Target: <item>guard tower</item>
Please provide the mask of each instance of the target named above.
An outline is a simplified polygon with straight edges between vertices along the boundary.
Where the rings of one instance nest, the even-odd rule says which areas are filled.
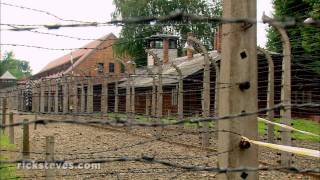
[[[163,34],[157,34],[159,35],[154,35],[148,38],[147,39],[146,48],[153,51],[156,55],[157,54],[161,61],[165,64],[171,61],[176,58],[177,58],[178,53],[177,46],[179,38],[178,36]],[[148,54],[148,61],[147,65],[150,66],[156,65],[156,63],[151,55]]]

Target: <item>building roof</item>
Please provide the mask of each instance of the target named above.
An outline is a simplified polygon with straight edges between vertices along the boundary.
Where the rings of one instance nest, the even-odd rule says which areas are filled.
[[[9,71],[6,71],[0,78],[1,79],[12,80],[16,80],[16,76],[15,78]]]
[[[183,78],[184,78],[193,74],[203,69],[204,67],[204,56],[201,54],[195,54],[193,58],[189,60],[187,56],[177,58],[171,62],[177,66],[180,70],[181,70]],[[136,71],[137,77],[134,78],[134,85],[137,87],[147,87],[152,86],[153,82],[153,80],[152,76],[147,74],[157,74],[158,70],[158,66],[153,66],[148,68],[150,69],[149,70],[145,68],[137,68]],[[173,84],[178,82],[178,73],[175,68],[169,63],[167,64],[163,65],[162,79],[163,85],[168,85]],[[212,51],[208,53],[211,60],[211,62],[220,60],[220,54],[216,51]],[[125,87],[127,83],[125,82],[119,85],[121,87]],[[124,81],[127,79],[121,79]]]
[[[82,57],[86,57],[90,54],[96,49],[93,49],[99,47],[102,43],[110,37],[114,36],[116,39],[116,36],[112,33],[110,33],[100,38],[89,43],[79,49],[72,52],[50,62],[39,72],[36,74],[40,74],[44,72],[48,71],[64,64],[70,63],[71,55],[72,53],[72,58],[75,60],[77,60],[77,64],[85,58]],[[76,63],[75,62],[74,67],[76,66]]]

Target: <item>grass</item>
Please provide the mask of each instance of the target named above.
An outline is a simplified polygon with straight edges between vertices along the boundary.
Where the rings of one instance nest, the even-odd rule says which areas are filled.
[[[15,178],[16,176],[16,168],[15,164],[0,164],[0,174],[1,178],[7,179],[8,178]],[[1,132],[1,129],[0,131],[0,147],[1,149],[5,149],[10,150],[15,149],[15,145],[9,143],[9,141],[8,137]],[[0,160],[8,160],[8,157],[4,156],[0,154]]]
[[[320,123],[304,119],[294,119],[292,120],[293,126],[294,128],[305,131],[320,135]],[[293,132],[293,138],[300,140],[308,140],[318,142],[320,142],[320,137],[316,137],[304,134],[297,132]],[[266,132],[266,124],[262,122],[258,121],[258,129],[259,135],[264,135]],[[143,122],[150,122],[154,121],[154,118],[149,118],[142,115],[136,115],[135,117],[138,121]],[[121,118],[127,118],[126,114],[120,113],[108,113],[108,116],[112,118],[118,117]],[[164,123],[176,122],[177,121],[176,117],[165,117],[167,118],[163,118],[160,120]],[[185,123],[184,126],[187,127],[193,128],[198,126],[200,124],[194,123]],[[276,137],[280,137],[280,135],[278,131],[280,130],[280,127],[276,126],[274,126],[274,132]],[[210,128],[214,128],[215,125],[214,122],[210,122],[209,125]],[[274,121],[279,123],[281,119],[274,119]],[[190,119],[193,118],[197,118],[196,116],[194,117],[190,117]]]
[[[293,126],[294,128],[305,131],[310,132],[316,134],[320,134],[320,123],[304,119],[294,119],[292,120]],[[300,140],[308,140],[318,142],[320,141],[320,137],[317,137],[300,133],[294,131],[293,134],[293,138]],[[260,121],[258,126],[259,134],[261,135],[265,134],[266,124]],[[280,128],[279,126],[274,126],[274,132],[276,136],[276,137],[280,137],[280,133],[277,131],[281,129]],[[280,122],[280,119],[275,119],[275,122]]]

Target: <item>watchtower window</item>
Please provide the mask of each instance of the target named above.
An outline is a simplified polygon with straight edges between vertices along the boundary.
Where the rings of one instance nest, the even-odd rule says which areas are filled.
[[[169,49],[176,49],[177,48],[177,44],[176,40],[170,40],[169,43]]]
[[[155,48],[158,49],[162,49],[163,47],[163,41],[158,40],[156,41],[155,42]]]

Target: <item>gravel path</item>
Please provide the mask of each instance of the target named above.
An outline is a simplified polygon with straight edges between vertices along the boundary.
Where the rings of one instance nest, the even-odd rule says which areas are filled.
[[[199,145],[199,137],[191,133],[185,133],[170,131],[164,131],[162,135],[164,140],[177,142],[192,145],[192,147],[183,146],[167,142],[156,140],[156,132],[154,128],[135,128],[130,130],[130,134],[122,128],[120,131],[87,126],[64,124],[52,124],[48,125],[38,125],[36,130],[30,124],[30,142],[31,152],[31,159],[38,160],[44,160],[45,136],[55,136],[55,160],[65,160],[74,162],[103,159],[106,160],[125,156],[130,157],[153,156],[157,159],[185,165],[210,166],[214,167],[217,166],[217,159],[216,152],[205,151],[194,147]],[[209,172],[186,172],[180,169],[171,168],[163,165],[138,162],[111,162],[109,163],[102,163],[100,169],[94,170],[77,169],[55,170],[56,179],[216,179],[217,174]],[[311,179],[311,177],[297,174],[289,174],[277,171],[270,171],[266,172],[260,172],[260,179]],[[277,152],[269,149],[261,148],[259,150],[261,162],[265,162],[271,165],[276,165],[279,158],[276,154]],[[301,168],[306,168],[319,167],[319,161],[310,158],[294,156],[294,166]],[[44,179],[44,170],[35,170],[19,169],[17,174],[25,179]],[[15,129],[15,141],[17,149],[21,151],[22,131],[20,126]],[[319,148],[319,143],[309,142],[295,141],[294,145],[301,147],[314,148]],[[32,120],[35,116],[15,116],[15,122],[20,121],[25,118]],[[21,158],[21,153],[10,152],[11,159],[17,159]],[[71,117],[53,116],[46,115],[40,118],[69,118]],[[216,149],[216,138],[211,138],[212,149]],[[196,132],[196,129],[185,129],[189,132]]]

